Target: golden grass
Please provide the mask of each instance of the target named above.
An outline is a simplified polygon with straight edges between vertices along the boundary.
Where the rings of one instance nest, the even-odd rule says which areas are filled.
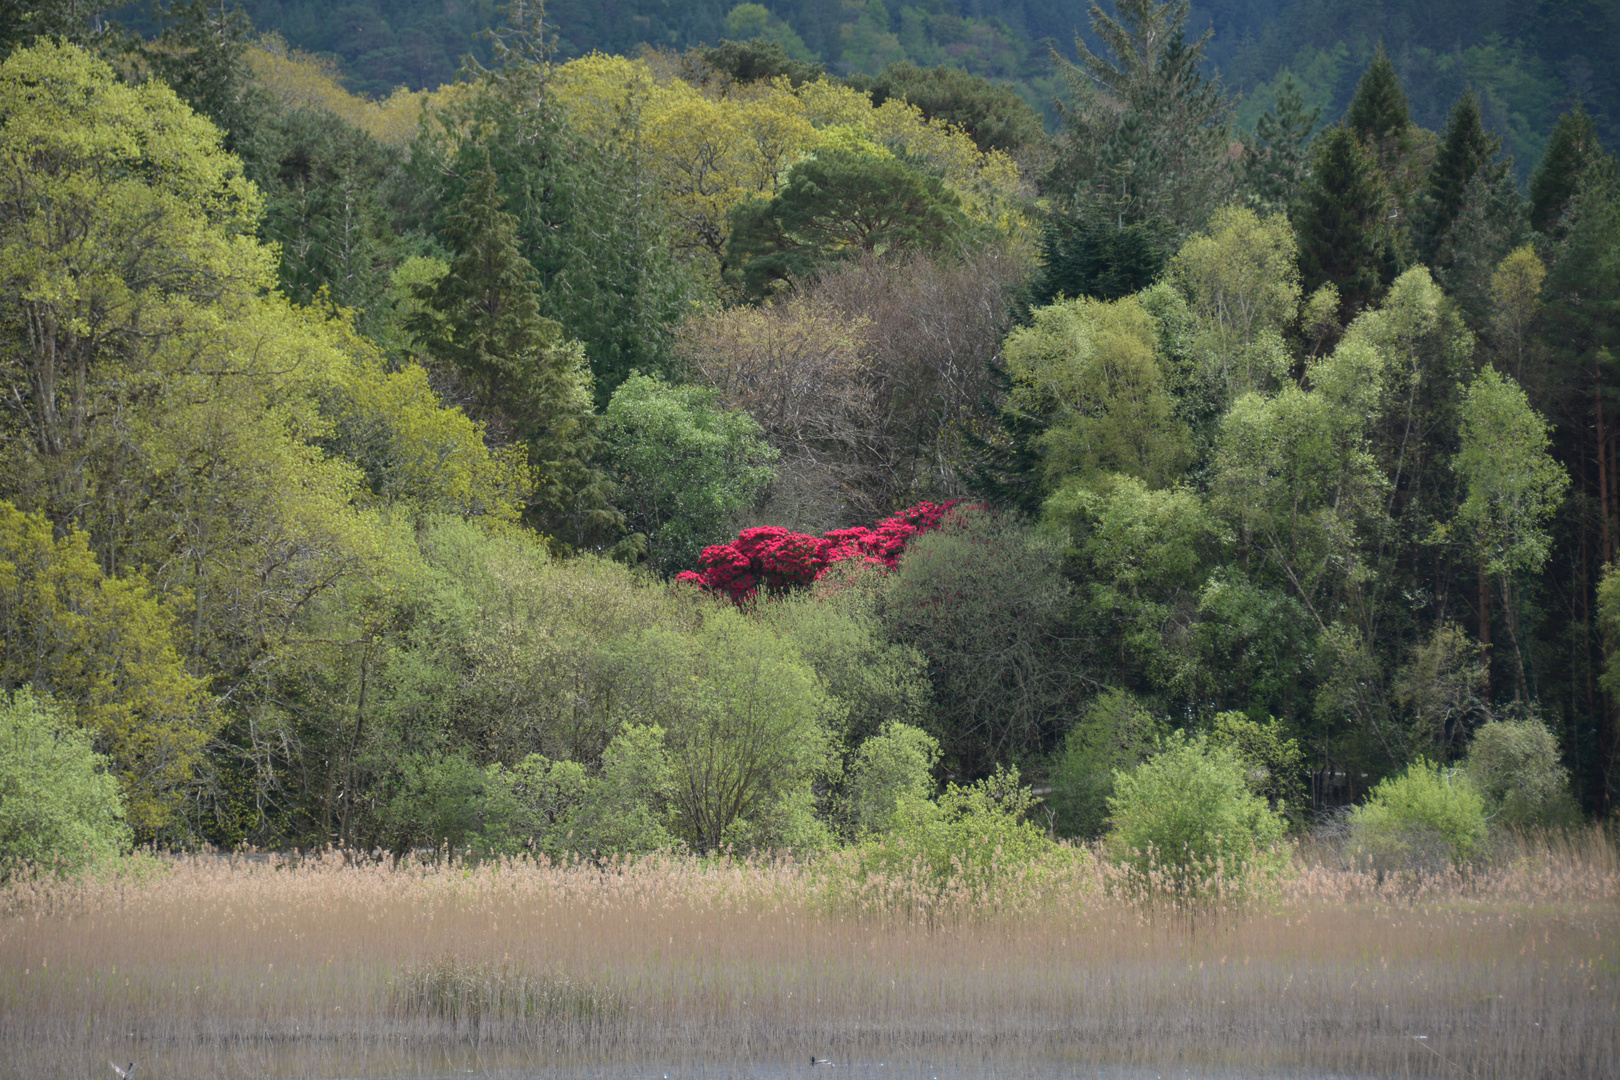
[[[659,858],[612,864],[346,862],[342,856],[165,858],[146,871],[72,883],[22,876],[0,889],[0,1076],[107,1076],[106,1058],[141,1061],[150,1080],[179,1076],[366,1075],[575,1066],[801,1063],[810,1056],[994,1067],[997,1075],[1062,1076],[1081,1066],[1194,1066],[1203,1073],[1562,1077],[1620,1076],[1620,869],[1611,839],[1596,830],[1573,839],[1520,844],[1488,871],[1418,879],[1355,873],[1302,853],[1293,874],[1266,905],[1190,916],[1141,909],[1110,897],[1110,871],[1087,854],[1045,874],[1012,875],[995,896],[933,893],[903,876],[851,888],[844,859],[740,861]]]

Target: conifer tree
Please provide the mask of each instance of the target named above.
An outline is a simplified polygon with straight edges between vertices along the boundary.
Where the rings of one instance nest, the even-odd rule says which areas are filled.
[[[1419,254],[1424,262],[1432,264],[1463,204],[1468,184],[1481,170],[1489,167],[1501,148],[1501,140],[1485,131],[1476,94],[1471,88],[1464,92],[1452,110],[1436,159],[1429,172],[1425,193],[1425,210],[1419,240]]]
[[[611,492],[605,476],[589,462],[598,449],[589,370],[580,344],[563,340],[561,325],[540,316],[531,267],[519,251],[515,218],[504,210],[496,172],[487,160],[470,179],[439,237],[454,254],[448,274],[421,294],[439,318],[425,312],[411,322],[431,354],[459,372],[472,388],[476,411],[495,435],[526,444],[537,486],[527,506],[531,522],[570,546],[591,543],[606,537],[621,521],[608,502]]]
[[[1345,125],[1363,141],[1375,149],[1381,160],[1400,147],[1411,125],[1409,106],[1393,65],[1380,41],[1373,60],[1361,78],[1346,114]]]
[[[1324,283],[1332,283],[1339,291],[1344,319],[1367,306],[1394,279],[1396,264],[1386,222],[1389,194],[1372,156],[1352,128],[1337,126],[1316,140],[1310,180],[1304,187],[1296,223],[1304,291],[1308,295]]]
[[[1266,209],[1282,211],[1290,207],[1298,197],[1299,189],[1307,171],[1309,142],[1321,117],[1320,105],[1307,110],[1303,95],[1292,73],[1286,72],[1276,94],[1275,107],[1261,115],[1256,123],[1254,141],[1245,147],[1245,181],[1250,197]]]
[[[1562,115],[1554,126],[1542,159],[1532,174],[1529,184],[1531,228],[1555,238],[1561,234],[1558,223],[1580,185],[1584,172],[1602,155],[1595,126],[1583,105],[1577,103],[1576,107]]]

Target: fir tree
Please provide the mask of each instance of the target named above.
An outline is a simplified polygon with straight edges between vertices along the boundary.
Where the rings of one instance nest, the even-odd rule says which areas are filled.
[[[438,318],[425,313],[412,321],[432,356],[452,366],[472,386],[475,410],[495,434],[525,444],[537,484],[528,506],[530,522],[572,546],[600,541],[621,522],[607,501],[611,493],[605,476],[589,462],[598,449],[589,370],[581,346],[563,340],[561,325],[540,316],[531,267],[519,251],[515,218],[504,210],[496,172],[487,160],[469,180],[439,237],[454,254],[448,273],[422,295]]]
[[[1561,236],[1559,224],[1586,171],[1602,155],[1595,126],[1583,105],[1577,103],[1575,108],[1561,116],[1554,127],[1542,159],[1532,174],[1529,185],[1531,227],[1548,236]]]
[[[1353,129],[1337,126],[1317,139],[1312,159],[1312,175],[1304,187],[1296,223],[1304,291],[1307,295],[1323,284],[1332,283],[1338,288],[1345,325],[1354,313],[1366,307],[1394,278],[1396,267],[1386,221],[1390,197],[1375,162]]]
[[[1274,110],[1268,110],[1257,119],[1254,141],[1245,147],[1245,182],[1252,199],[1268,210],[1286,210],[1294,203],[1307,170],[1309,142],[1321,117],[1321,106],[1316,106],[1307,111],[1303,95],[1292,73],[1286,71],[1276,94]]]
[[[1476,94],[1471,88],[1465,91],[1452,110],[1437,156],[1429,172],[1425,193],[1425,209],[1419,240],[1419,254],[1424,262],[1432,263],[1463,205],[1465,194],[1469,184],[1480,171],[1489,167],[1501,148],[1501,140],[1485,131]]]
[[[1347,112],[1344,124],[1382,157],[1406,137],[1411,123],[1408,103],[1393,65],[1380,41],[1374,58],[1360,80]]]

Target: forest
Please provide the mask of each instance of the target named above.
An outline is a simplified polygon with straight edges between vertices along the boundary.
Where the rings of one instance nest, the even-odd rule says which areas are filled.
[[[1110,836],[1123,852],[1165,843],[1144,821],[1206,780],[1236,816],[1208,858],[1255,859],[1285,832],[1352,817],[1362,836],[1465,793],[1472,824],[1435,823],[1454,862],[1494,823],[1554,827],[1615,813],[1620,682],[1620,495],[1614,414],[1620,341],[1620,168],[1613,154],[1614,75],[1573,54],[1615,36],[1614,11],[1577,3],[1520,24],[1503,4],[1424,62],[1372,0],[1346,23],[1372,46],[1319,45],[1327,9],[1310,5],[1237,44],[1198,30],[1205,15],[1248,30],[1269,7],[1117,0],[1044,70],[962,58],[1070,33],[1027,12],[859,9],[875,43],[834,28],[839,12],[746,4],[665,26],[610,4],[588,32],[571,5],[445,6],[436,17],[490,30],[455,69],[415,56],[403,30],[385,60],[322,37],[315,5],[175,3],[132,31],[68,1],[0,10],[0,839],[5,854],[41,858],[122,845],[606,853],[821,850],[885,833],[1018,826],[996,843]],[[1255,92],[1242,100],[1213,72],[1217,58]]]

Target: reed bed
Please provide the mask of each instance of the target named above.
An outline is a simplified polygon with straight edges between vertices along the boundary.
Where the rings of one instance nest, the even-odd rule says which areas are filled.
[[[1288,876],[1263,899],[1187,910],[1127,901],[1107,864],[1081,850],[1049,867],[1000,874],[994,887],[938,888],[918,872],[863,879],[850,856],[740,860],[663,857],[605,863],[314,856],[191,856],[137,859],[122,871],[70,882],[19,872],[0,888],[0,1075],[38,1077],[107,1076],[106,1058],[141,1061],[145,1077],[370,1075],[561,1070],[616,1075],[802,1064],[812,1055],[850,1061],[1033,1077],[1186,1067],[1203,1075],[1601,1077],[1620,1076],[1620,868],[1611,837],[1596,829],[1573,837],[1520,841],[1485,869],[1439,875],[1365,874],[1305,847]]]

